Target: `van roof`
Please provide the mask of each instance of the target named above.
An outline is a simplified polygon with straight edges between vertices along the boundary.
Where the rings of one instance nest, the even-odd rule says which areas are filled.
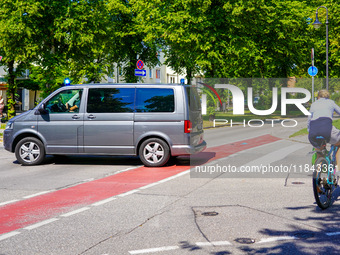
[[[192,85],[187,84],[169,83],[165,84],[160,83],[156,84],[148,83],[92,83],[88,84],[74,84],[66,86],[64,87],[74,87],[72,86],[83,87],[100,86],[112,86],[117,85],[122,86],[120,85],[137,86],[174,86],[194,86]]]

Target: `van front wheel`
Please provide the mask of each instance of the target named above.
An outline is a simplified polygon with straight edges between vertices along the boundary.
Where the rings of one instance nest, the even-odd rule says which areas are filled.
[[[159,167],[165,165],[168,161],[170,157],[170,151],[169,147],[166,142],[160,139],[156,138],[152,138],[145,140],[141,145],[139,151],[139,155],[141,160],[145,166],[152,167]]]
[[[38,139],[33,137],[28,137],[19,141],[15,148],[15,154],[18,161],[23,165],[29,166],[34,165],[36,165],[41,164],[45,157],[45,151],[43,143]]]

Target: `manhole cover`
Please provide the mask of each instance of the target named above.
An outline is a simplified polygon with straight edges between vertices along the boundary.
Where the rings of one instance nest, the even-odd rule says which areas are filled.
[[[297,182],[292,182],[292,184],[301,185],[302,184],[306,184],[303,182],[295,181]]]
[[[238,238],[233,241],[243,244],[251,244],[255,243],[255,239],[249,238]]]
[[[218,214],[219,213],[212,211],[214,212],[203,212],[202,215],[205,216],[217,216]]]

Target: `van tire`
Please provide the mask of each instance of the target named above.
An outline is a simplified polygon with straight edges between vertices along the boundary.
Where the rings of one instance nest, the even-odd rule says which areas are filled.
[[[43,144],[39,139],[32,137],[26,137],[19,141],[15,148],[15,153],[16,157],[20,164],[24,165],[25,166],[29,166],[38,165],[42,163],[45,157],[45,149]]]
[[[144,165],[150,167],[159,167],[164,165],[169,161],[170,157],[170,150],[168,145],[164,140],[157,138],[149,138],[142,143],[139,149],[139,156]]]

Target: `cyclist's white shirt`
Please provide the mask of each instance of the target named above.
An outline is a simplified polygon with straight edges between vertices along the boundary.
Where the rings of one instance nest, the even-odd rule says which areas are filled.
[[[333,115],[334,111],[338,114],[340,115],[340,108],[333,100],[324,98],[321,98],[312,103],[310,110],[311,115],[309,115],[308,120],[308,130],[309,132],[310,121],[315,120],[321,117],[327,117],[331,119],[333,118]]]

